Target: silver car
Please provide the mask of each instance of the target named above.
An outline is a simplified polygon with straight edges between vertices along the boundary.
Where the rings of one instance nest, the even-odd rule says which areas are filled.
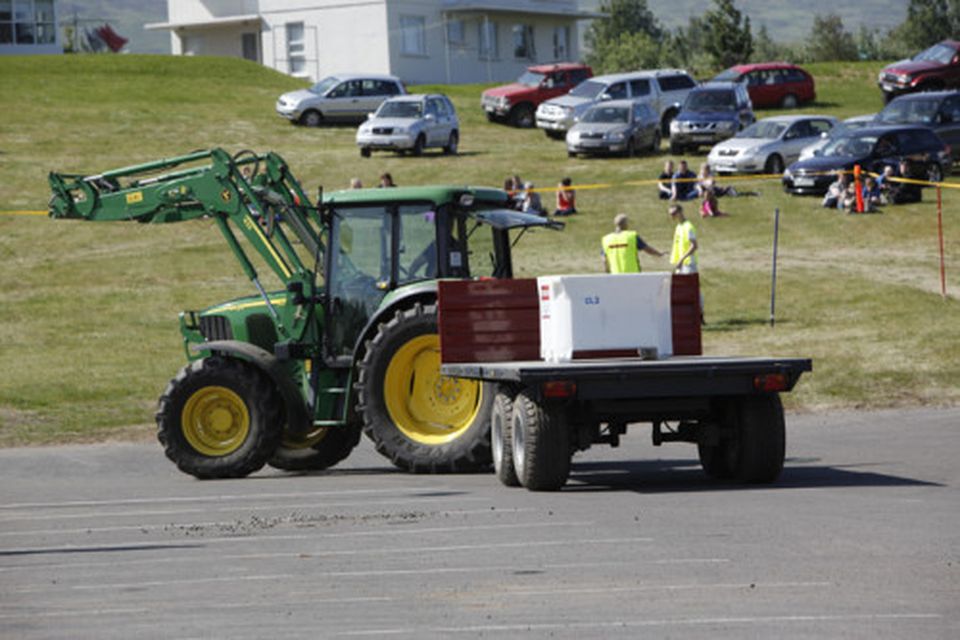
[[[447,97],[441,94],[414,94],[387,99],[357,130],[356,142],[363,157],[370,157],[372,150],[389,150],[403,153],[408,151],[417,157],[427,147],[439,147],[447,154],[456,154],[459,142],[459,122],[453,105]]]
[[[797,160],[802,149],[828,132],[837,124],[837,119],[831,116],[807,115],[791,115],[766,118],[756,122],[729,139],[714,145],[708,156],[708,162],[716,173],[753,173],[782,174],[784,168]]]
[[[805,160],[813,157],[833,139],[845,135],[857,129],[873,125],[877,114],[866,114],[845,119],[828,132],[815,141],[809,143],[801,152],[798,160]]]
[[[406,94],[405,87],[397,77],[385,75],[338,75],[325,78],[307,89],[282,94],[276,104],[276,110],[279,115],[293,122],[309,126],[318,126],[326,121],[337,122],[360,122],[371,112],[377,109],[381,103],[389,97]]]
[[[577,154],[619,153],[629,157],[635,154],[638,149],[645,149],[655,153],[659,148],[661,139],[659,118],[646,103],[625,100],[607,102],[591,107],[567,133],[566,140],[568,156],[573,157]]]

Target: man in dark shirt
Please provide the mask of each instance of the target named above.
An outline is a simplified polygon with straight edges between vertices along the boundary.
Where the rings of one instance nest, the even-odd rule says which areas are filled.
[[[673,175],[672,184],[672,194],[670,199],[674,201],[682,201],[691,200],[697,197],[696,182],[698,177],[689,168],[686,160],[679,161],[679,170]]]

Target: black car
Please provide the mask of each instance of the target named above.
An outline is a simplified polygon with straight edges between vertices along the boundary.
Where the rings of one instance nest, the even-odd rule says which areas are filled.
[[[857,164],[865,171],[881,173],[886,165],[897,167],[901,159],[909,159],[918,167],[922,167],[928,180],[938,182],[951,171],[952,163],[949,148],[930,128],[922,126],[878,125],[852,131],[847,135],[833,139],[813,157],[793,163],[784,173],[782,181],[785,192],[796,194],[823,194],[835,179],[834,172],[838,170],[850,171]]]
[[[893,100],[878,114],[875,120],[878,124],[921,124],[932,128],[944,142],[949,145],[954,159],[960,158],[960,91],[937,91],[902,95]]]

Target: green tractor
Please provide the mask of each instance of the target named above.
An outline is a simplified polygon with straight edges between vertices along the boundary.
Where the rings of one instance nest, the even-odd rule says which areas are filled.
[[[219,148],[88,176],[51,173],[50,215],[55,218],[152,223],[179,222],[204,217],[213,219],[256,290],[256,294],[180,315],[180,327],[188,361],[161,395],[156,416],[159,439],[167,455],[182,471],[200,478],[243,477],[267,465],[286,470],[321,470],[348,457],[363,431],[396,466],[414,472],[475,471],[490,465],[490,417],[495,393],[486,383],[441,376],[437,321],[437,280],[512,277],[511,246],[527,228],[561,228],[559,223],[507,209],[508,194],[498,189],[434,186],[341,191],[319,196],[315,206],[279,155],[245,151],[232,156]],[[250,255],[266,265],[281,285],[268,292]]]

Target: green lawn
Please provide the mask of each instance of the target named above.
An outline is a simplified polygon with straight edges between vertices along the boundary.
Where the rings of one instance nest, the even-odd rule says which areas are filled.
[[[430,87],[450,94],[462,118],[461,154],[454,158],[427,152],[424,157],[358,156],[353,127],[306,129],[289,125],[272,111],[277,95],[302,83],[258,66],[234,60],[133,56],[0,57],[0,168],[0,210],[46,209],[48,170],[88,174],[211,147],[277,151],[286,158],[308,190],[344,188],[353,175],[372,185],[382,171],[390,171],[399,184],[456,183],[499,186],[510,173],[549,187],[568,174],[576,185],[611,184],[610,188],[580,190],[578,214],[563,233],[527,234],[515,250],[521,275],[599,271],[599,241],[617,212],[626,211],[649,244],[667,250],[673,229],[652,187],[628,184],[655,176],[667,154],[630,159],[567,159],[564,147],[536,130],[522,131],[487,123],[478,107],[481,86]],[[948,404],[960,402],[960,342],[954,334],[959,316],[957,299],[940,297],[936,210],[932,191],[920,205],[889,208],[879,215],[845,216],[819,208],[817,199],[786,196],[775,181],[747,183],[762,195],[722,201],[731,217],[697,222],[701,240],[701,268],[706,307],[705,352],[715,354],[813,356],[814,370],[787,399],[789,407],[802,410]],[[212,223],[200,220],[179,225],[90,224],[0,213],[0,445],[99,439],[149,433],[157,396],[183,362],[176,313],[252,291]],[[804,109],[843,117],[876,111],[882,106],[874,81],[879,63],[810,65],[818,81],[819,103]],[[960,192],[944,189],[948,287],[953,294],[959,284]],[[773,211],[781,210],[781,238],[776,327],[768,326]],[[650,258],[646,270],[667,265]],[[703,156],[688,158],[695,167]]]

